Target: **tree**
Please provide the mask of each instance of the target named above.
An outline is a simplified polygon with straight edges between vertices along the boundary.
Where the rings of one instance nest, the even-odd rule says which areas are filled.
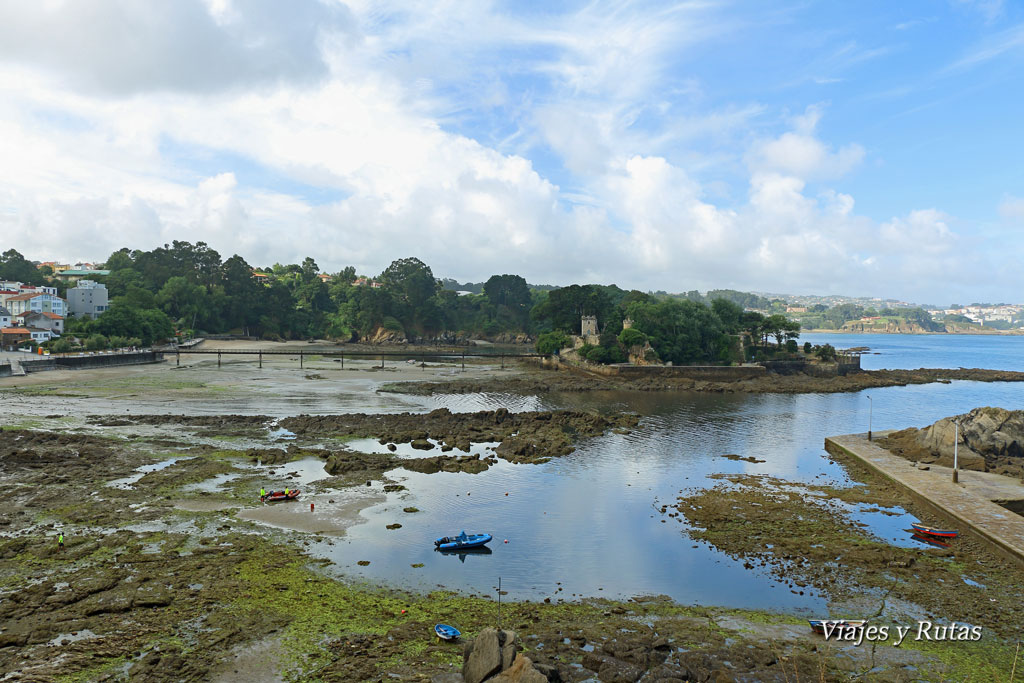
[[[778,347],[780,350],[785,339],[786,331],[789,325],[789,321],[782,314],[774,314],[765,319],[763,330],[765,334],[765,341],[767,345],[767,336],[774,336]]]
[[[195,328],[197,318],[206,311],[208,303],[207,291],[204,287],[198,284],[189,283],[184,277],[176,276],[167,280],[156,296],[156,304],[174,320],[181,320],[184,325],[190,329]]]
[[[536,351],[541,354],[548,355],[555,353],[562,349],[570,345],[570,340],[567,335],[559,331],[553,331],[539,335],[535,347]]]
[[[0,280],[8,280],[37,285],[44,284],[45,279],[38,269],[20,253],[14,249],[9,249],[0,256]]]
[[[423,305],[426,301],[437,293],[439,286],[429,267],[417,258],[411,257],[392,262],[378,278],[384,286],[399,302],[407,304],[415,310]]]
[[[484,285],[484,293],[493,305],[503,305],[514,309],[528,306],[531,300],[529,288],[525,279],[518,275],[492,275]]]
[[[570,286],[550,291],[546,299],[531,310],[531,317],[541,323],[547,323],[553,329],[579,334],[581,330],[581,317],[585,315],[595,315],[600,328],[614,318],[621,322],[622,311],[616,305],[625,294],[622,290],[614,286],[606,287],[599,285],[572,285]]]
[[[736,331],[740,330],[740,322],[743,315],[744,311],[742,306],[724,298],[714,298],[711,303],[712,310],[729,330]]]

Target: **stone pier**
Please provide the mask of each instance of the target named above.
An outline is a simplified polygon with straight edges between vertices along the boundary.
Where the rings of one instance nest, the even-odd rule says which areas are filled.
[[[1024,485],[1014,478],[990,473],[960,470],[958,484],[952,483],[952,469],[931,465],[925,469],[876,445],[862,434],[829,437],[825,439],[825,450],[839,459],[852,458],[870,469],[904,488],[914,500],[928,508],[947,524],[963,533],[968,533],[991,546],[997,552],[1024,567],[1024,517],[1004,507],[1024,504]]]

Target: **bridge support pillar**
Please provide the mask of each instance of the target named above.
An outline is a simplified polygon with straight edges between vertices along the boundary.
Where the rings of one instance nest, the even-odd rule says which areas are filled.
[[[259,367],[261,370],[262,366],[262,349],[259,353]]]
[[[217,358],[218,356],[218,368],[222,367],[221,366],[221,352],[218,351]]]

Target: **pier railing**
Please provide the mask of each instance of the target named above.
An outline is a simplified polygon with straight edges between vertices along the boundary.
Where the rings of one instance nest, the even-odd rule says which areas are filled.
[[[424,351],[409,349],[402,351],[370,351],[301,349],[295,350],[273,349],[222,349],[176,348],[169,352],[176,354],[176,365],[180,365],[181,355],[216,355],[219,368],[224,356],[256,356],[258,364],[261,369],[264,356],[281,356],[298,357],[299,367],[302,368],[306,359],[312,357],[327,357],[339,360],[343,369],[345,359],[367,358],[381,361],[381,368],[387,358],[425,362],[429,360],[444,362],[460,362],[464,370],[466,358],[486,358],[500,362],[504,369],[506,359],[527,358],[544,358],[542,354],[532,353],[484,352],[463,350],[455,351]]]

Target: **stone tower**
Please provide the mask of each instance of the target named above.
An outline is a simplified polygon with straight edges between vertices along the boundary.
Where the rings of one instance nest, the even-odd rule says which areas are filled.
[[[624,331],[625,329],[629,329],[633,326],[633,321],[628,317],[627,317],[623,320],[622,324]]]
[[[588,316],[584,315],[581,319],[581,336],[585,338],[589,336],[595,336],[599,334],[596,316]]]

